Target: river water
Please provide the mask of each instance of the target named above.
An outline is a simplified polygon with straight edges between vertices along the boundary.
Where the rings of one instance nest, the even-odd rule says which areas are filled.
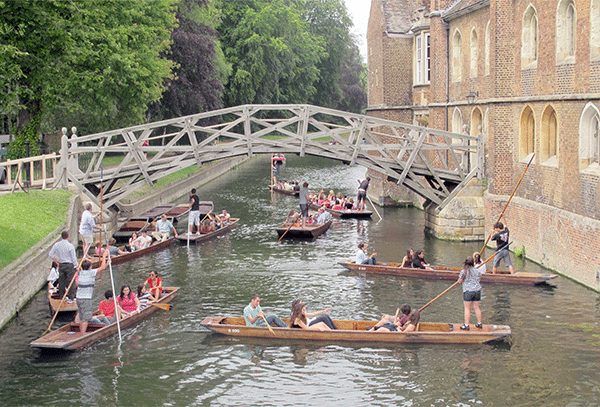
[[[210,242],[188,248],[176,242],[171,248],[113,268],[117,286],[142,282],[151,270],[157,270],[167,286],[181,286],[172,311],[158,311],[145,321],[124,331],[121,346],[116,335],[74,353],[48,354],[27,345],[45,330],[51,318],[44,291],[39,293],[0,334],[0,399],[3,405],[164,405],[168,406],[211,405],[464,406],[600,406],[600,304],[598,294],[560,276],[547,286],[524,287],[500,284],[485,284],[481,304],[485,323],[510,324],[513,334],[508,342],[492,345],[389,345],[288,342],[230,339],[206,332],[199,323],[210,315],[240,315],[254,293],[260,294],[264,311],[288,317],[292,299],[302,298],[310,311],[329,308],[334,319],[377,319],[406,302],[419,308],[447,288],[452,282],[347,273],[337,261],[354,258],[357,243],[364,241],[377,252],[379,261],[400,261],[407,247],[424,248],[429,263],[460,266],[465,257],[480,249],[481,243],[459,243],[436,240],[423,234],[423,213],[413,208],[377,208],[385,220],[335,220],[327,234],[312,242],[278,242],[274,229],[298,203],[294,197],[269,194],[269,159],[263,155],[200,188],[200,200],[212,200],[217,210],[224,208],[242,221],[232,233]],[[289,157],[281,177],[309,182],[311,189],[332,188],[353,196],[365,169],[344,166],[325,159]],[[421,320],[462,323],[462,296],[458,287],[423,311]],[[95,296],[99,301],[110,284],[108,271],[96,283]],[[534,263],[515,259],[516,271],[546,271]],[[60,317],[57,326],[69,320]]]

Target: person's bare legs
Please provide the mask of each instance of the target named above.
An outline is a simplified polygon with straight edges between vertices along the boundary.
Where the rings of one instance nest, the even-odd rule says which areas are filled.
[[[463,301],[464,307],[464,324],[467,326],[469,326],[471,314],[470,310],[471,308],[471,302]]]
[[[478,301],[474,302],[473,301],[473,305],[474,311],[476,315],[477,320],[480,325],[482,324],[482,311],[481,313],[480,305]]]

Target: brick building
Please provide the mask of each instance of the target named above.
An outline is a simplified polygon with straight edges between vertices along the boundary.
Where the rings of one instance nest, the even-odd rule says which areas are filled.
[[[486,141],[486,174],[488,187],[484,195],[486,229],[490,230],[532,157],[533,161],[506,213],[514,248],[524,247],[528,258],[560,272],[596,290],[600,289],[600,109],[600,0],[372,0],[368,32],[369,82],[369,115],[457,132],[482,133]]]

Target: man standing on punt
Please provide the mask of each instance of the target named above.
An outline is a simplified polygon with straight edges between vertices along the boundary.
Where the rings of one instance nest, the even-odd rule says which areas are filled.
[[[68,240],[69,234],[66,230],[61,233],[62,240],[54,244],[49,253],[50,258],[59,264],[59,296],[62,299],[67,288],[73,279],[77,268],[77,260],[75,248]],[[68,293],[67,301],[71,303],[75,302],[76,288],[72,283]]]

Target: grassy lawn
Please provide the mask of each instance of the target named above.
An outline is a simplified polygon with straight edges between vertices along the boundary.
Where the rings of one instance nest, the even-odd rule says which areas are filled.
[[[0,195],[0,269],[14,261],[65,221],[71,193],[61,190],[56,191],[31,191],[27,193],[22,192],[11,194]]]

